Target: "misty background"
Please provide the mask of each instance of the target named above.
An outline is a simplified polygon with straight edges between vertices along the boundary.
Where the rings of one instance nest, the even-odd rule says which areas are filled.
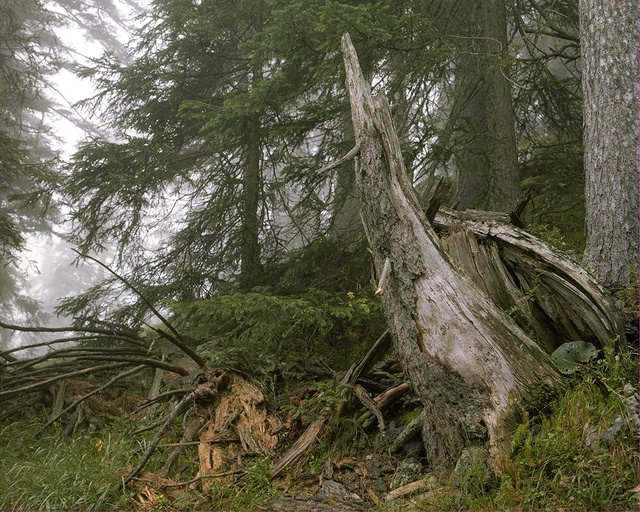
[[[102,112],[83,107],[81,103],[97,93],[90,79],[78,76],[78,66],[86,66],[107,51],[124,60],[126,45],[148,3],[144,0],[97,0],[92,2],[71,0],[45,1],[44,7],[53,31],[51,42],[59,52],[58,68],[41,82],[40,99],[34,109],[38,117],[37,129],[30,129],[35,156],[55,157],[58,167],[64,168],[83,141],[92,137],[115,138],[103,125]],[[55,327],[69,325],[70,319],[53,313],[61,298],[77,295],[104,278],[105,271],[95,264],[79,261],[71,243],[67,242],[69,225],[62,205],[48,228],[31,230],[25,233],[23,247],[12,267],[4,269],[5,291],[13,287],[5,279],[14,279],[18,287],[16,304],[7,305],[5,296],[2,304],[14,323],[37,324]],[[46,333],[9,332],[1,328],[0,349],[4,350],[54,337]],[[109,251],[105,251],[98,257],[107,264],[110,258]],[[25,10],[32,8],[27,0],[24,4]]]

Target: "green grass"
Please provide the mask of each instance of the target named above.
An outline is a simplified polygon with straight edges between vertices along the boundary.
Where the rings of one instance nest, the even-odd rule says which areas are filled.
[[[620,354],[586,364],[570,378],[567,391],[551,403],[540,403],[539,413],[517,428],[509,460],[504,463],[503,474],[498,478],[482,464],[472,465],[463,473],[439,476],[442,485],[436,492],[424,493],[412,501],[381,503],[378,509],[478,510],[638,510],[638,436],[627,416],[623,430],[608,443],[601,438],[616,417],[624,416],[628,385],[638,390],[638,354],[623,350]],[[136,504],[133,491],[123,491],[119,485],[124,467],[138,463],[145,447],[144,436],[131,437],[132,426],[125,420],[115,421],[92,435],[81,429],[76,436],[63,437],[60,426],[50,427],[40,434],[34,435],[44,422],[44,413],[34,413],[18,421],[6,421],[0,427],[0,509],[63,510],[132,509]],[[225,481],[214,482],[207,492],[185,493],[173,500],[161,498],[154,506],[158,510],[200,510],[205,509],[254,510],[277,492],[268,476],[273,461],[254,459],[242,475]],[[320,439],[298,471],[312,477],[321,474],[326,458],[354,454],[359,457],[375,452],[375,434],[344,420],[334,424],[328,436]],[[161,449],[156,452],[145,469],[158,472],[168,452]],[[179,435],[179,425],[165,440]],[[193,459],[194,453],[189,451],[183,457]],[[181,481],[194,476],[182,475]],[[590,436],[597,441],[588,443]]]
[[[255,510],[259,506],[264,506],[264,502],[276,493],[269,476],[272,465],[270,459],[259,460],[255,465],[248,468],[245,474],[233,485],[220,485],[215,482],[198,505],[198,509],[219,510]]]
[[[418,502],[419,508],[439,510],[638,510],[638,434],[631,424],[635,417],[625,416],[625,384],[630,384],[638,392],[638,353],[625,352],[609,359],[601,359],[583,367],[572,377],[568,391],[551,404],[542,404],[548,411],[519,426],[514,437],[510,459],[504,464],[503,473],[499,479],[494,477],[483,467],[470,467],[466,474],[458,476],[462,483],[455,492],[439,493]],[[615,417],[624,417],[625,425],[621,432],[610,442],[603,441],[602,436],[611,426]],[[587,441],[591,436],[595,441]]]
[[[117,487],[121,477],[119,472],[125,465],[135,463],[140,454],[135,450],[137,443],[128,436],[128,429],[123,425],[114,425],[106,435],[63,437],[58,428],[50,428],[34,437],[42,422],[34,421],[17,421],[0,426],[0,509],[25,510],[85,510],[126,508],[132,493]]]

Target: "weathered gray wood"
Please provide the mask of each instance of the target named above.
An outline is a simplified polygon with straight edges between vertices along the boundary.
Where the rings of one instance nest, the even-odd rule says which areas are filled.
[[[349,35],[343,36],[343,50],[356,142],[361,148],[356,161],[356,183],[362,199],[362,216],[378,276],[388,258],[392,265],[382,302],[396,352],[417,394],[424,404],[423,439],[428,456],[433,465],[452,462],[466,444],[482,442],[487,431],[494,462],[508,449],[510,431],[515,425],[518,408],[531,400],[533,392],[541,386],[557,388],[563,383],[549,356],[519,328],[515,322],[489,300],[473,281],[455,268],[419,205],[407,176],[387,100],[383,95],[372,97],[369,85],[364,79]]]
[[[592,276],[567,255],[523,230],[510,224],[506,219],[491,212],[459,212],[442,207],[433,224],[445,233],[442,240],[449,254],[459,267],[503,310],[511,310],[515,319],[523,329],[533,331],[542,347],[550,353],[562,343],[577,340],[589,341],[602,348],[610,348],[615,337],[624,338],[624,326],[619,314],[606,293]],[[528,315],[518,309],[528,307]]]

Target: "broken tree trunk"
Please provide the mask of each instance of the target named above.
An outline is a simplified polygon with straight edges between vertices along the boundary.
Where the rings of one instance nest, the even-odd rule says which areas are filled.
[[[516,425],[519,408],[532,400],[534,392],[542,387],[554,389],[562,385],[561,378],[548,354],[532,341],[512,319],[489,300],[473,281],[455,268],[417,201],[403,163],[400,146],[385,95],[373,96],[363,76],[349,35],[343,36],[343,51],[356,141],[360,149],[356,162],[356,183],[362,202],[362,216],[378,276],[388,267],[382,302],[396,352],[415,392],[424,404],[422,435],[428,459],[432,465],[450,464],[467,444],[483,444],[488,436],[493,462],[508,449],[511,429]]]
[[[470,210],[462,212],[441,208],[433,223],[448,254],[458,267],[501,309],[509,312],[519,326],[529,333],[547,353],[552,353],[561,343],[579,340],[591,342],[598,348],[611,348],[613,338],[625,339],[623,321],[605,292],[591,275],[565,254],[511,223],[508,214]]]

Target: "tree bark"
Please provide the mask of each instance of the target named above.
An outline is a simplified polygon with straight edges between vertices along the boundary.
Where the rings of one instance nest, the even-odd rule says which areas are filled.
[[[549,355],[563,342],[579,340],[589,341],[599,348],[611,348],[613,339],[617,336],[624,340],[624,324],[618,312],[607,295],[594,278],[567,255],[512,224],[508,215],[491,212],[468,211],[462,212],[442,208],[432,223],[442,235],[442,242],[453,262],[503,311],[508,311],[521,328],[530,334]]]
[[[484,80],[486,89],[485,108],[489,157],[491,169],[491,180],[487,198],[484,202],[485,209],[508,212],[515,207],[520,193],[520,183],[515,132],[515,120],[511,92],[511,84],[508,79],[508,52],[507,25],[505,0],[480,0],[483,31],[483,49],[487,56],[484,66]]]
[[[485,443],[487,434],[494,463],[508,450],[511,429],[517,424],[518,409],[531,401],[536,389],[561,387],[561,378],[549,356],[520,329],[513,320],[495,306],[469,278],[456,271],[419,205],[407,176],[387,100],[382,94],[372,98],[369,84],[364,80],[349,35],[343,36],[343,50],[355,135],[361,151],[356,161],[356,183],[361,195],[363,220],[371,249],[377,274],[381,275],[386,262],[391,269],[381,298],[395,349],[414,390],[424,405],[422,434],[428,458],[432,466],[452,463],[464,447],[471,443]]]
[[[462,48],[457,60],[456,77],[456,103],[453,109],[456,114],[456,131],[460,141],[459,148],[454,155],[457,172],[456,198],[460,209],[475,208],[507,212],[515,206],[520,192],[520,185],[515,132],[515,121],[507,65],[508,51],[506,11],[504,0],[467,1],[462,10],[466,15],[457,21],[457,30],[472,41],[471,47]]]
[[[261,175],[260,160],[260,147],[259,120],[256,115],[247,131],[246,156],[245,169],[243,175],[243,206],[241,252],[241,285],[246,289],[250,288],[260,269],[260,256],[259,233],[258,210],[260,194],[260,179]]]
[[[580,0],[580,19],[583,88],[586,231],[585,265],[604,286],[613,289],[624,287],[630,282],[630,267],[638,267],[638,43],[638,3],[634,0]]]
[[[248,124],[245,131],[246,160],[242,180],[243,189],[241,251],[240,283],[243,289],[248,290],[253,286],[258,275],[261,271],[259,232],[260,234],[259,208],[261,193],[261,120],[259,114],[254,114],[247,120]],[[257,87],[263,78],[261,55],[253,56],[250,81],[253,87]],[[257,6],[256,17],[254,21],[254,29],[257,34],[263,29],[264,3],[260,2]]]

